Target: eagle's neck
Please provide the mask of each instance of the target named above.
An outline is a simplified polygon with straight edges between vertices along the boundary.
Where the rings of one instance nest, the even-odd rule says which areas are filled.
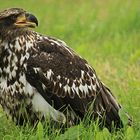
[[[30,56],[29,54],[31,49],[33,46],[33,41],[31,36],[27,35],[23,35],[18,37],[17,37],[13,40],[9,41],[1,40],[0,45],[0,83],[4,78],[7,82],[7,84],[14,84],[14,82],[18,80],[21,75],[26,71],[27,61]]]
[[[13,40],[14,40],[18,37],[29,34],[31,34],[32,31],[25,28],[16,28],[12,27],[14,28],[11,27],[10,29],[5,27],[0,27],[0,40],[4,41],[8,41],[6,42]]]

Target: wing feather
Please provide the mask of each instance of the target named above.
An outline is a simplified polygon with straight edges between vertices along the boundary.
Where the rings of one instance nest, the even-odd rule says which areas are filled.
[[[27,68],[27,81],[36,88],[49,104],[54,105],[55,109],[60,109],[64,106],[68,106],[70,105],[73,110],[82,118],[89,109],[89,104],[93,105],[93,112],[95,116],[100,116],[102,118],[106,112],[106,124],[110,127],[113,120],[118,125],[120,126],[122,125],[118,112],[120,108],[118,103],[112,95],[111,91],[99,80],[93,68],[88,65],[87,61],[83,59],[76,54],[62,42],[60,40],[56,40],[52,38],[44,38],[43,40],[38,42],[36,46],[37,46],[35,52],[32,51],[32,56],[29,58]]]

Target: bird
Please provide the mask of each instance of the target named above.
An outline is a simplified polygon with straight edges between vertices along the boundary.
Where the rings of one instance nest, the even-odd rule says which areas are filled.
[[[109,88],[99,79],[94,69],[85,59],[80,56],[62,40],[50,36],[46,36],[36,32],[32,28],[38,27],[38,20],[34,15],[21,8],[9,8],[0,12],[0,103],[6,115],[18,124],[22,125],[28,122],[33,124],[41,120],[50,120],[62,124],[66,124],[70,127],[77,124],[83,120],[86,114],[90,113],[90,119],[94,121],[98,119],[100,123],[111,131],[112,127],[112,124],[119,129],[123,127],[123,123],[119,113],[122,108],[120,104],[119,104]]]

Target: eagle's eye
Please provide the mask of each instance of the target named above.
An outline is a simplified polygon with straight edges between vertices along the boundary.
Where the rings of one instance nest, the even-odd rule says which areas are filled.
[[[17,16],[18,15],[13,15],[10,17],[12,20],[16,20]]]
[[[20,14],[14,14],[16,15],[11,15],[10,18],[11,20],[16,21],[18,17]]]

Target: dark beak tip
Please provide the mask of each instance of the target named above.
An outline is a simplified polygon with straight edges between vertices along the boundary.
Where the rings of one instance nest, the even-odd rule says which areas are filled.
[[[26,15],[27,19],[31,22],[33,22],[37,25],[35,26],[38,26],[38,21],[36,17],[32,14],[28,13],[26,13]]]

